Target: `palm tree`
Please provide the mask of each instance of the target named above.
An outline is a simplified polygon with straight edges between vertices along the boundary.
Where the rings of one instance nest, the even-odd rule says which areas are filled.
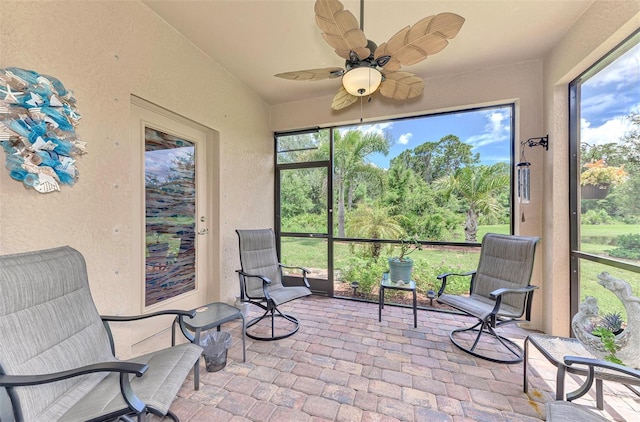
[[[499,214],[502,208],[499,201],[499,194],[506,188],[510,187],[510,178],[508,167],[502,162],[489,166],[484,165],[459,168],[453,175],[442,178],[437,181],[436,185],[443,190],[444,197],[449,197],[454,194],[462,198],[468,207],[464,228],[466,242],[476,242],[479,216],[491,217]]]
[[[338,237],[345,237],[345,197],[351,185],[355,184],[358,176],[370,175],[374,176],[379,175],[378,169],[367,161],[367,156],[374,153],[389,154],[390,140],[386,134],[366,132],[359,130],[354,129],[344,132],[338,130],[334,131],[334,184],[336,191],[338,210]]]
[[[349,237],[373,239],[398,239],[405,233],[399,222],[400,216],[389,216],[389,208],[375,206],[373,207],[366,204],[361,204],[353,213],[350,217],[348,224]],[[373,259],[378,259],[383,244],[375,242],[370,245],[370,254]]]

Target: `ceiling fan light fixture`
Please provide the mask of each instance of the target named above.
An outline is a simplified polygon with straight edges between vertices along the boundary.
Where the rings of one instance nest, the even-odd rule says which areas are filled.
[[[372,67],[362,66],[364,67],[356,67],[349,70],[342,76],[342,82],[345,89],[349,94],[360,97],[369,95],[375,92],[379,87],[382,81],[382,75],[380,71]]]

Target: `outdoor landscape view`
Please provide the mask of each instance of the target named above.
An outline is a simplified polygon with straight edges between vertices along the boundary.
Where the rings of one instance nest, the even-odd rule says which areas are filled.
[[[512,167],[512,147],[521,141],[513,138],[513,109],[511,105],[499,106],[347,127],[323,129],[316,132],[277,136],[278,165],[285,169],[280,172],[280,222],[283,262],[317,269],[316,277],[328,277],[327,240],[320,236],[288,237],[287,233],[331,233],[333,240],[333,276],[335,294],[375,299],[382,273],[388,270],[388,258],[400,255],[400,238],[406,245],[418,240],[422,247],[408,249],[414,262],[413,277],[421,294],[421,305],[433,304],[426,293],[440,288],[436,275],[449,271],[462,272],[475,269],[479,253],[477,244],[487,232],[510,233],[513,193]],[[581,84],[580,170],[574,175],[580,187],[580,250],[636,265],[640,260],[640,208],[637,199],[640,195],[640,47],[636,46],[614,60],[603,70]],[[605,270],[632,283],[635,295],[640,295],[640,278],[638,273],[581,260],[581,299],[587,295],[601,297],[600,312],[626,314],[619,300],[597,283],[596,275]],[[328,170],[312,166],[314,162],[328,162],[332,159],[332,227],[327,229]],[[463,293],[468,290],[468,276],[454,282],[452,293]],[[544,152],[540,150],[527,150],[527,155]],[[296,163],[304,163],[305,168],[294,169]],[[403,301],[403,293],[397,293],[397,301]],[[329,147],[333,136],[333,158]]]
[[[513,109],[511,105],[494,107],[366,125],[321,130],[317,132],[278,137],[278,164],[322,162],[329,159],[330,138],[333,137],[333,228],[327,229],[327,209],[328,179],[323,168],[306,168],[282,171],[280,179],[281,229],[282,233],[332,233],[334,244],[334,294],[376,298],[376,288],[383,273],[388,271],[388,258],[398,256],[406,248],[403,259],[414,261],[413,278],[418,285],[423,306],[431,304],[426,292],[440,288],[435,276],[446,271],[463,272],[475,268],[478,258],[478,244],[486,232],[509,233],[511,220],[511,172]],[[282,241],[283,260],[318,269],[319,277],[326,268],[326,241],[315,238],[284,237]],[[453,283],[458,290],[468,290],[468,276]],[[357,290],[351,287],[352,282],[358,282]],[[403,301],[401,292],[395,299]]]

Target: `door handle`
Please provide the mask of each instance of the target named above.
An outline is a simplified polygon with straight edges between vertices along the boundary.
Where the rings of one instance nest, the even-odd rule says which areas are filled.
[[[200,230],[196,233],[199,235],[204,235],[208,234],[208,228],[205,228]]]

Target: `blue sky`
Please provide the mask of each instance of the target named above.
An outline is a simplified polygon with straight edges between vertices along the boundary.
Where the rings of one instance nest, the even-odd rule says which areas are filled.
[[[365,126],[365,131],[388,131],[392,136],[394,143],[388,156],[377,154],[368,157],[371,162],[382,168],[388,168],[390,159],[396,156],[405,149],[413,148],[427,141],[437,141],[446,135],[453,134],[462,141],[474,145],[473,152],[480,153],[481,163],[490,164],[500,161],[510,162],[510,107],[496,109],[489,109],[470,112],[445,114],[427,117],[407,119]],[[591,144],[599,144],[618,141],[630,128],[629,122],[626,118],[630,112],[640,112],[640,43],[582,85],[581,136],[581,141]]]
[[[452,113],[434,116],[399,120],[365,126],[364,131],[378,132],[387,131],[392,135],[393,143],[389,153],[386,157],[381,154],[374,154],[368,158],[371,162],[382,168],[388,168],[390,159],[396,156],[405,149],[414,148],[426,142],[435,142],[448,135],[453,134],[461,140],[474,146],[473,153],[480,153],[481,162],[488,164],[492,164],[499,161],[510,161],[510,151],[511,107],[502,107],[475,111]]]
[[[582,84],[581,135],[581,141],[594,145],[618,141],[630,128],[629,120],[625,118],[631,112],[640,112],[640,44],[638,44],[593,77]]]

